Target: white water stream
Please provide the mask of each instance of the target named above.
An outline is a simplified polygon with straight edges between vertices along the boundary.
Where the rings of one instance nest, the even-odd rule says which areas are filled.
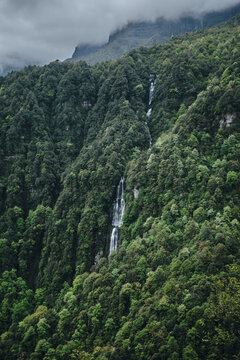
[[[124,177],[122,177],[118,185],[116,199],[114,203],[113,218],[112,222],[113,228],[111,235],[110,241],[109,256],[110,256],[112,252],[117,250],[118,248],[118,231],[122,224],[122,220],[124,213],[125,206],[124,193]]]
[[[152,103],[154,95],[155,86],[157,78],[156,76],[151,74],[150,77],[149,81],[150,81],[149,98],[149,104],[148,102],[149,108],[146,114],[148,120],[151,115],[152,111],[152,108],[150,107]],[[147,120],[145,123],[147,125],[149,133],[149,147],[151,150],[152,144],[152,139],[150,131]]]

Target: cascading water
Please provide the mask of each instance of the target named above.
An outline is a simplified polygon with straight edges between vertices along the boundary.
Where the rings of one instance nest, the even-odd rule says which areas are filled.
[[[155,87],[157,77],[156,76],[151,74],[150,77],[149,81],[150,81],[149,97],[149,101],[148,105],[151,106],[153,99]],[[147,125],[149,132],[149,146],[151,150],[152,144],[152,139],[148,124],[147,122],[144,123]],[[147,118],[149,118],[150,117],[152,112],[152,108],[150,106],[146,114]]]
[[[156,79],[155,75],[152,75],[151,73],[150,77],[149,81],[150,81],[149,99],[149,107],[152,104],[154,92]]]
[[[110,241],[109,256],[110,256],[112,252],[117,250],[118,246],[118,231],[122,224],[122,220],[124,213],[125,206],[124,195],[124,177],[122,177],[118,185],[117,190],[117,194],[116,199],[114,203],[113,218],[112,222],[113,228],[111,235]]]

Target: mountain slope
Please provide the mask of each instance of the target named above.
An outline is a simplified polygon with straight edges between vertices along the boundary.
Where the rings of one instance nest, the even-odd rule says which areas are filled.
[[[168,40],[171,36],[185,33],[204,28],[211,27],[232,17],[240,12],[240,5],[238,5],[223,11],[208,13],[198,18],[190,17],[183,17],[178,20],[173,21],[162,18],[152,23],[146,23],[142,22],[138,23],[130,23],[124,28],[110,35],[108,43],[101,46],[84,45],[80,44],[76,47],[72,57],[74,61],[80,59],[84,60],[90,64],[95,64],[104,61],[117,59],[132,49],[142,46],[149,46],[163,43]]]
[[[0,319],[1,329],[1,351],[4,359],[167,359],[239,359],[240,347],[238,332],[240,320],[239,209],[240,108],[239,104],[240,86],[239,38],[240,16],[211,29],[172,38],[168,43],[132,51],[117,61],[91,67],[82,61],[74,64],[56,62],[42,68],[30,67],[0,79],[1,169],[0,186],[1,196],[0,217],[1,239]],[[112,229],[113,206],[119,181],[125,176],[125,208],[122,225],[119,231],[119,249],[109,257],[110,236]],[[154,79],[155,83],[152,101],[149,105],[149,88]],[[152,111],[149,117],[145,115],[151,106]],[[149,146],[150,134],[153,145]]]

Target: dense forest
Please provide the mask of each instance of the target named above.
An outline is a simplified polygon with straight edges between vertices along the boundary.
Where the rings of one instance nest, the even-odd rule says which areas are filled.
[[[166,44],[133,50],[118,60],[91,66],[82,61],[74,63],[56,61],[42,67],[32,66],[0,78],[0,309],[0,357],[6,360],[64,360],[69,359],[96,360],[240,360],[240,240],[239,236],[240,144],[240,16],[214,28],[171,38]],[[110,238],[112,229],[113,207],[119,182],[124,178],[125,187],[123,224],[119,229],[119,247],[109,255]],[[149,114],[149,88],[154,78],[154,91]]]

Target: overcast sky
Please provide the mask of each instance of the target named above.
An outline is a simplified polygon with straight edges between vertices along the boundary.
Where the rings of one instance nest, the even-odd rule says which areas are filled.
[[[196,13],[201,13],[210,10],[220,10],[232,5],[238,4],[240,0],[143,0],[0,0],[0,68],[6,64],[21,64],[26,58],[29,63],[44,64],[56,59],[62,60],[72,56],[75,46],[79,43],[100,43],[107,42],[109,34],[116,29],[126,24],[130,21],[143,20],[148,20],[152,21],[161,16],[169,18],[175,18],[187,12]]]

